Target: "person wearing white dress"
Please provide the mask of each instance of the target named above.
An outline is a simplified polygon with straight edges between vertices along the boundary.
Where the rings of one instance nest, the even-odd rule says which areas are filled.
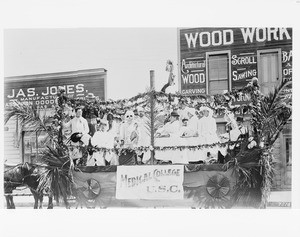
[[[108,131],[108,121],[106,120],[101,120],[100,123],[100,127],[99,129],[97,125],[97,131],[96,131],[91,139],[91,145],[96,148],[100,148],[113,149],[114,147],[114,139],[111,132]],[[95,164],[98,166],[105,166],[105,160],[109,162],[111,161],[113,155],[113,151],[105,151],[101,150],[99,151],[95,151],[92,156],[88,159],[87,165],[91,165]]]
[[[137,146],[138,144],[139,139],[140,135],[140,132],[138,124],[134,119],[134,113],[131,111],[127,111],[125,114],[125,123],[122,123],[120,129],[120,140],[121,140],[124,147],[125,148],[133,148]]]
[[[180,126],[182,126],[182,121],[184,118],[188,118],[188,113],[187,115],[189,107],[187,107],[187,105],[182,101],[180,102],[179,103],[179,111],[178,109],[179,118]]]
[[[201,141],[202,144],[211,144],[219,142],[219,139],[217,135],[217,129],[216,120],[212,117],[213,113],[213,112],[210,108],[206,107],[201,107],[199,112],[203,112],[203,117],[199,120],[198,131],[199,137]]]
[[[217,133],[217,128],[216,121],[213,117],[213,111],[209,108],[205,106],[200,108],[200,112],[203,112],[203,117],[199,120],[198,131],[200,144],[205,144],[209,145],[220,142]],[[219,148],[219,147],[216,146],[212,148],[203,148],[204,155],[201,160],[205,160],[208,156],[204,153],[210,152],[211,155],[216,156],[218,152]]]
[[[173,111],[170,115],[170,121],[167,123],[162,127],[158,129],[155,136],[156,138],[155,142],[156,144],[155,145],[163,147],[166,146],[180,146],[182,143],[180,136],[180,124],[178,118],[179,118],[179,114],[177,112]],[[174,150],[170,149],[172,150],[156,151],[156,159],[166,161],[170,161],[174,164],[175,163],[179,163],[184,164],[188,162],[186,156],[183,156],[183,152],[179,152],[178,150]]]
[[[178,117],[179,119],[179,115],[177,112],[173,111],[170,115],[170,121],[165,124],[165,125],[158,129],[156,133],[156,137],[174,137],[179,136],[180,123],[179,122]]]
[[[182,135],[182,142],[181,144],[185,146],[195,146],[200,145],[198,135],[199,137],[198,132],[199,120],[196,114],[196,112],[194,108],[186,108],[187,115],[188,117],[186,131],[183,137]],[[187,157],[189,163],[190,162],[198,162],[201,158],[203,155],[203,151],[200,149],[193,149],[187,148],[182,151],[183,155],[183,156]]]
[[[182,118],[182,126],[180,127],[179,134],[180,137],[190,137],[193,133],[193,132],[188,126],[188,118],[184,118],[183,120]]]
[[[229,135],[229,140],[232,141],[237,141],[238,137],[240,136],[241,132],[239,129],[238,123],[237,122],[234,116],[234,113],[229,111],[226,111],[224,117],[227,122],[226,126],[230,126]]]
[[[150,134],[149,125],[149,120],[145,115],[145,110],[141,107],[137,107],[137,111],[138,115],[136,118],[136,123],[137,121],[140,133],[140,136],[138,142],[138,147],[149,147],[151,144]],[[150,150],[143,152],[138,152],[138,163],[146,163],[150,158]]]
[[[134,120],[134,115],[133,111],[128,110],[125,114],[125,122],[121,124],[120,131],[120,145],[121,147],[129,150],[120,156],[119,161],[120,164],[123,165],[130,164],[134,164],[136,160],[136,152],[129,149],[134,149],[134,148],[138,147],[138,143],[140,138],[140,131],[138,123]]]
[[[188,108],[186,109],[188,118],[188,123],[187,125],[192,132],[193,130],[193,133],[189,136],[198,136],[198,132],[199,120],[196,114],[196,110],[193,108]]]

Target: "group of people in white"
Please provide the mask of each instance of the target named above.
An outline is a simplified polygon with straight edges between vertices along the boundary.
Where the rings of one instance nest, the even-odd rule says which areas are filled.
[[[122,116],[114,115],[110,114],[111,119],[108,119],[108,115],[105,115],[102,119],[98,118],[94,121],[96,122],[89,125],[86,119],[82,117],[82,108],[79,107],[75,109],[75,117],[63,125],[64,129],[63,130],[65,136],[69,138],[70,156],[76,164],[83,155],[81,147],[84,146],[92,146],[95,150],[88,157],[86,165],[91,166],[97,165],[98,166],[105,166],[106,164],[117,165],[121,163],[119,155],[114,150],[114,148],[129,148],[133,149],[137,147],[150,145],[150,138],[146,123],[147,120],[144,109],[139,106],[135,112],[129,110]],[[143,156],[148,157],[149,152],[142,152],[133,154],[138,163],[141,163]],[[91,134],[90,126],[95,126],[95,133]],[[102,149],[96,149],[98,148],[105,148],[108,150]]]
[[[155,146],[162,147],[170,147],[167,149],[161,149],[155,150],[155,159],[176,164],[181,164],[196,163],[200,161],[205,162],[212,159],[216,160],[219,152],[225,156],[227,151],[227,147],[217,145],[218,142],[230,141],[236,141],[240,135],[247,132],[243,126],[239,126],[232,112],[225,113],[225,119],[231,126],[230,132],[226,134],[218,134],[216,121],[211,108],[204,106],[198,110],[188,107],[185,105],[181,105],[180,109],[174,110],[170,112],[166,111],[160,111],[161,122],[159,127],[155,133]],[[97,128],[95,134],[89,134],[90,131],[88,121],[82,117],[82,108],[75,108],[75,117],[64,125],[65,133],[71,134],[70,138],[70,155],[75,162],[82,157],[82,153],[78,147],[81,145],[86,146],[90,145],[96,149],[88,156],[86,165],[91,166],[118,165],[122,163],[123,156],[115,152],[114,148],[129,148],[148,147],[151,145],[150,140],[150,133],[149,120],[145,113],[145,109],[141,107],[137,107],[135,111],[128,110],[123,116],[114,115],[110,114],[112,119],[108,119],[108,114],[101,119],[97,118],[95,124],[91,124]],[[134,158],[138,164],[147,163],[150,158],[150,150],[147,151],[136,149],[137,152],[129,154]],[[175,147],[199,146],[197,145],[209,145],[194,149],[183,149],[179,150]],[[106,150],[96,148],[108,148]]]

